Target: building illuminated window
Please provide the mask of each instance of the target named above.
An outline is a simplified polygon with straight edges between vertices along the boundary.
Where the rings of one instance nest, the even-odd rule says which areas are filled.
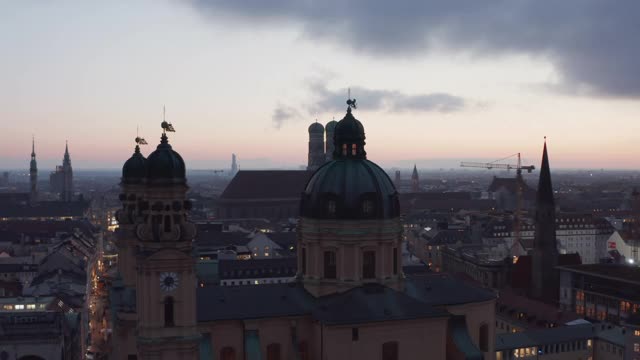
[[[3,305],[3,310],[13,310],[13,306],[11,305]]]
[[[36,305],[34,304],[27,304],[26,307],[26,309],[35,309],[36,307]]]
[[[16,304],[14,307],[15,310],[24,310],[25,306],[24,308],[24,305],[20,304]]]
[[[634,336],[640,336],[640,330],[635,330],[634,332]]]

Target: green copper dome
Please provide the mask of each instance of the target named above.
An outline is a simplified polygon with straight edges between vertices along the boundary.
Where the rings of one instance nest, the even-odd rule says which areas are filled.
[[[364,127],[352,114],[349,107],[346,116],[335,126],[335,148],[333,160],[325,164],[316,171],[307,184],[302,196],[301,205],[301,215],[308,218],[321,219],[389,219],[399,217],[400,213],[398,195],[393,183],[385,171],[374,163],[366,159]]]
[[[147,163],[147,179],[150,185],[156,184],[160,185],[165,184],[181,184],[186,182],[186,175],[185,164],[180,154],[173,150],[169,143],[166,134],[162,134],[161,142],[157,147],[157,149],[148,156]]]
[[[147,160],[140,152],[140,147],[136,145],[134,153],[124,164],[122,170],[122,182],[126,184],[130,184],[139,183],[143,182],[146,176],[147,168],[146,164]]]

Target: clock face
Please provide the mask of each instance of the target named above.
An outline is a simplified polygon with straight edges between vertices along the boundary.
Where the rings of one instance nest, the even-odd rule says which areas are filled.
[[[176,273],[172,272],[164,272],[160,274],[160,286],[162,290],[166,292],[170,292],[174,290],[178,287],[178,276]]]

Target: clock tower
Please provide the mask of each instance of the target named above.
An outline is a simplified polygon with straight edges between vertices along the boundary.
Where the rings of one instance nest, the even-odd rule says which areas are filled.
[[[174,151],[168,141],[166,131],[173,131],[173,127],[165,121],[162,125],[163,131],[160,143],[155,151],[148,156],[146,163],[146,178],[144,196],[140,204],[142,215],[137,222],[136,227],[137,247],[136,252],[137,274],[136,284],[137,332],[137,350],[140,359],[166,360],[171,359],[194,360],[198,358],[199,335],[196,325],[196,286],[195,260],[192,255],[192,242],[195,236],[195,225],[188,220],[188,213],[192,204],[185,198],[188,188],[185,175],[185,164],[180,155]]]

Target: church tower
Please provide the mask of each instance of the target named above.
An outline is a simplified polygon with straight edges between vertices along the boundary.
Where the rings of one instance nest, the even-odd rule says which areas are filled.
[[[554,270],[558,263],[559,254],[557,249],[556,230],[555,204],[551,179],[549,162],[548,158],[546,140],[545,138],[537,195],[537,200],[535,218],[535,228],[534,247],[532,257],[532,269],[531,273],[532,281],[532,293],[533,297],[549,302],[557,301],[559,288],[559,280],[557,272]]]
[[[316,121],[316,122],[310,125],[308,129],[309,135],[308,162],[307,170],[314,171],[316,170],[325,163],[324,132],[324,128],[321,124]]]
[[[356,101],[348,100],[349,107],[345,116],[335,127],[333,160],[316,171],[307,184],[301,199],[301,216],[298,226],[298,277],[310,293],[317,297],[344,291],[367,284],[380,284],[399,290],[403,287],[403,275],[401,265],[401,251],[402,231],[398,195],[392,181],[383,169],[367,159],[365,149],[365,135],[363,125],[351,114]]]
[[[334,138],[335,128],[337,124],[337,121],[333,120],[326,124],[325,129],[326,136],[325,143],[325,161],[328,162],[333,160],[334,144]]]
[[[63,175],[63,179],[61,196],[61,200],[65,202],[71,202],[73,199],[73,172],[67,143],[65,146],[65,150],[62,167]]]
[[[169,143],[166,131],[173,131],[173,126],[165,121],[161,124],[164,130],[158,148],[148,156],[146,163],[146,179],[144,197],[139,203],[141,216],[135,217],[137,244],[136,251],[137,279],[136,283],[137,331],[138,359],[170,360],[194,360],[198,358],[199,334],[197,330],[196,307],[196,285],[195,260],[192,254],[192,242],[195,236],[195,225],[188,220],[188,215],[191,205],[186,196],[188,188],[185,173],[185,164],[180,154],[174,151]]]
[[[414,163],[414,167],[411,180],[412,188],[412,192],[420,192],[420,184],[419,177],[416,165]]]
[[[35,203],[37,200],[37,182],[38,174],[36,157],[35,150],[35,141],[32,137],[32,150],[30,164],[30,199],[31,203]]]
[[[135,293],[137,279],[136,264],[136,224],[143,222],[142,215],[142,205],[144,201],[146,181],[146,158],[141,154],[139,145],[136,145],[133,155],[123,165],[120,187],[121,191],[119,198],[123,206],[116,214],[119,225],[116,234],[115,242],[118,250],[118,274],[112,285],[110,298],[114,305],[113,342],[117,344],[111,354],[114,359],[125,359],[137,354],[136,349],[136,335],[137,318],[135,306],[130,295]],[[140,138],[136,138],[137,144],[147,144]]]

